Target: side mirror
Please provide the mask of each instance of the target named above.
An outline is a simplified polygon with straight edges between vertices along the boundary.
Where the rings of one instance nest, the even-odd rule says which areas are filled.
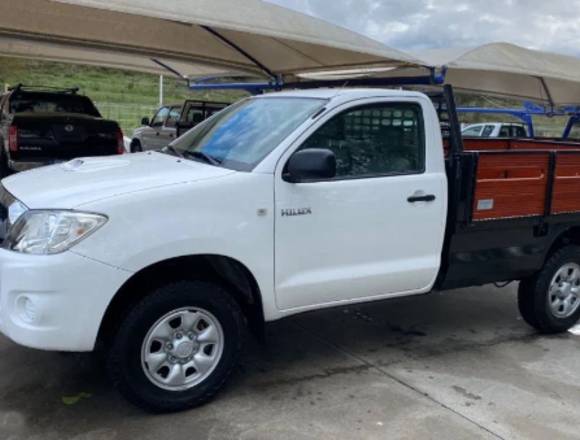
[[[287,165],[287,171],[284,176],[284,179],[289,182],[296,183],[307,181],[326,179],[333,179],[336,175],[336,158],[334,152],[328,149],[306,149],[294,153],[290,158]]]
[[[149,118],[145,117],[143,117],[141,121],[141,125],[145,126],[149,126],[150,125],[150,121]]]

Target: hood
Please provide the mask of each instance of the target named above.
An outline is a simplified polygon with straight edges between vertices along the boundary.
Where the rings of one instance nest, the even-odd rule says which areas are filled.
[[[236,172],[156,152],[143,153],[104,157],[80,158],[61,164],[44,167],[14,175],[3,180],[2,183],[7,190],[31,209],[55,208],[62,209],[73,209],[83,204],[115,196],[176,184],[222,177]]]

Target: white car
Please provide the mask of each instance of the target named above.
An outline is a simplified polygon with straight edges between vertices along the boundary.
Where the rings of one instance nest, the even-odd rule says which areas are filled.
[[[0,330],[16,343],[45,350],[90,351],[104,346],[111,379],[129,400],[151,411],[174,411],[205,403],[224,385],[240,354],[246,324],[256,332],[267,322],[312,310],[508,280],[521,280],[519,304],[525,321],[544,332],[564,332],[578,321],[580,308],[573,285],[558,275],[578,267],[573,283],[580,283],[580,251],[573,245],[580,223],[574,216],[551,218],[545,223],[498,218],[501,208],[518,213],[519,206],[501,205],[505,195],[487,191],[483,199],[468,203],[455,185],[461,166],[464,182],[475,182],[472,151],[450,155],[448,184],[441,131],[435,107],[425,94],[400,90],[332,89],[265,94],[240,101],[200,124],[160,152],[147,152],[116,157],[79,159],[5,178],[0,189],[0,236],[4,239],[0,255]],[[569,302],[549,301],[553,286]],[[469,224],[470,208],[484,221]],[[462,141],[453,134],[452,145]]]
[[[495,138],[499,137],[512,138],[524,138],[528,137],[527,129],[523,124],[517,123],[502,123],[498,122],[496,123],[490,122],[492,123],[482,123],[466,125],[462,130],[462,135],[466,137],[474,137]]]

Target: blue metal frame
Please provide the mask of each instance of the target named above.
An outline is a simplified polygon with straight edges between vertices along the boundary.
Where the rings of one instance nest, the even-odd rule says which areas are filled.
[[[524,102],[522,108],[496,108],[468,107],[458,108],[457,111],[463,113],[501,114],[513,116],[525,123],[528,129],[528,133],[530,137],[535,137],[535,132],[533,124],[533,116],[545,116],[549,117],[560,116],[569,116],[569,119],[562,135],[562,139],[568,139],[575,124],[580,123],[580,107],[564,107],[558,111],[552,110],[548,110],[544,107],[530,102]]]
[[[230,83],[216,82],[221,77],[207,77],[189,81],[188,86],[190,90],[195,91],[220,90],[239,90],[246,91],[252,94],[259,94],[269,90],[280,90],[286,88],[302,89],[307,88],[326,87],[349,86],[392,86],[415,85],[443,85],[445,81],[446,70],[444,67],[439,73],[434,69],[430,68],[428,75],[408,77],[376,78],[362,78],[338,80],[306,80],[298,82],[293,82],[285,83],[283,79],[279,76],[270,81],[258,82],[234,82]]]
[[[408,77],[376,78],[364,78],[337,80],[306,80],[299,82],[285,83],[281,76],[276,76],[264,67],[265,72],[271,75],[271,81],[258,82],[232,82],[228,83],[218,82],[221,78],[212,76],[188,81],[188,86],[191,91],[226,90],[238,90],[245,91],[251,94],[260,94],[266,91],[288,88],[300,89],[322,87],[367,86],[377,86],[432,85],[444,85],[448,68],[444,67],[439,71],[430,67],[428,75]],[[580,123],[580,107],[566,107],[557,111],[529,102],[524,102],[522,108],[499,108],[469,107],[457,108],[457,112],[462,113],[501,114],[512,116],[521,120],[527,127],[529,136],[534,138],[535,134],[533,122],[533,116],[570,116],[562,137],[567,139],[576,123]]]

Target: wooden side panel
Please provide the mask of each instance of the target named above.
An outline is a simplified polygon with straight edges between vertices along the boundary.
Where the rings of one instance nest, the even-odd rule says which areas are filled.
[[[580,212],[580,153],[575,154],[558,154],[556,161],[555,179],[553,188],[552,213],[557,214],[576,212]]]
[[[464,138],[464,149],[467,151],[489,151],[528,150],[533,151],[537,150],[546,151],[571,150],[580,150],[580,143],[576,142],[545,139],[509,139],[503,138],[499,139],[493,138]]]
[[[479,158],[475,189],[473,212],[473,220],[477,221],[507,218],[544,215],[547,186],[547,179],[549,167],[549,153],[509,154],[481,152]]]
[[[475,151],[479,150],[486,151],[506,150],[510,149],[510,140],[508,139],[479,138],[463,138],[464,150],[469,151]]]

